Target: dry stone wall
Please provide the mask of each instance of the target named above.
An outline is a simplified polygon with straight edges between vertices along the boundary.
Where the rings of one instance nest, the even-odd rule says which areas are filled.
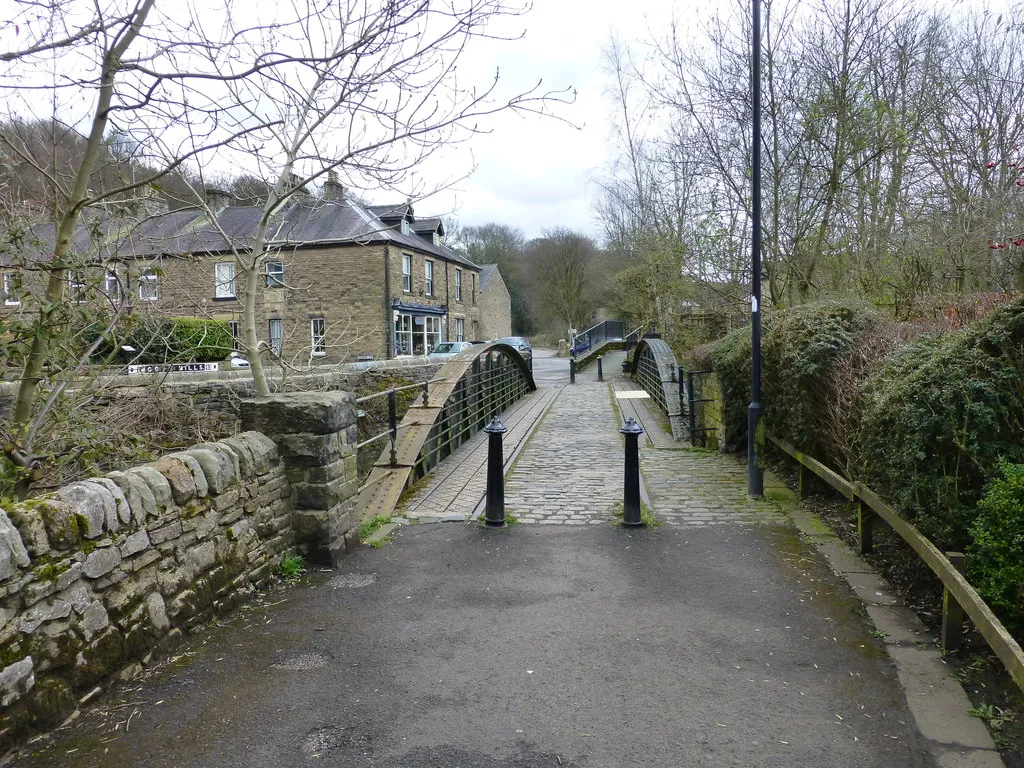
[[[19,741],[28,730],[53,727],[112,676],[132,671],[174,645],[188,629],[239,604],[271,578],[283,552],[294,549],[314,560],[332,563],[358,544],[352,510],[355,491],[355,401],[350,392],[286,394],[243,405],[244,425],[262,428],[165,456],[153,463],[66,486],[49,496],[9,505],[0,512],[0,751]]]

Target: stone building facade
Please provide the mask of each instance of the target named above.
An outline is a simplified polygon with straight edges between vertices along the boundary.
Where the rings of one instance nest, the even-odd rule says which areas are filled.
[[[480,280],[481,286],[480,294],[481,320],[484,339],[496,339],[512,335],[511,320],[511,304],[510,295],[496,263],[481,266]]]
[[[297,195],[272,220],[274,251],[259,264],[255,298],[257,338],[288,364],[303,366],[320,363],[386,359],[426,354],[441,341],[484,338],[480,267],[440,243],[445,231],[439,219],[417,219],[410,202],[392,206],[365,206],[346,198],[339,184],[329,180],[323,196]],[[112,296],[128,300],[133,312],[175,317],[204,317],[229,322],[236,337],[241,339],[247,251],[260,216],[259,207],[226,206],[220,192],[207,200],[217,219],[214,223],[201,208],[166,211],[107,229],[112,236],[100,247],[83,241],[78,251],[94,250],[91,262],[99,265],[87,275],[69,274],[66,295],[70,301],[108,302]],[[2,268],[0,314],[29,310],[23,281],[33,279],[11,266]]]

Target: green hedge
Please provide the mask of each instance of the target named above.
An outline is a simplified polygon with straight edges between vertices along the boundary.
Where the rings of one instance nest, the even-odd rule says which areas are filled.
[[[1003,306],[994,314],[962,331],[923,338],[907,345],[864,381],[861,388],[863,410],[855,436],[855,471],[862,480],[894,504],[942,547],[963,548],[970,539],[968,531],[985,482],[997,473],[1000,459],[1015,461],[1024,457],[1021,441],[1024,416],[1024,302],[1018,300]]]
[[[828,389],[825,379],[831,365],[855,345],[864,332],[880,320],[871,306],[860,302],[830,300],[803,305],[790,310],[766,315],[763,320],[762,353],[762,396],[765,404],[764,417],[766,428],[812,455],[823,456],[826,411],[823,400]],[[735,448],[745,445],[747,428],[747,411],[751,398],[751,330],[745,327],[732,332],[715,345],[712,352],[714,368],[722,386],[727,446]]]
[[[978,515],[970,530],[972,542],[967,551],[967,572],[970,580],[984,599],[996,612],[1011,631],[1019,634],[1024,633],[1024,465],[1003,462],[999,475],[991,484],[978,504]]]
[[[881,361],[858,372],[859,378],[831,378],[835,366],[858,353],[868,331],[886,322],[869,305],[839,301],[816,302],[766,316],[762,350],[765,427],[805,451],[862,480],[896,506],[942,547],[966,547],[975,508],[987,480],[996,474],[1000,459],[1024,461],[1024,299],[1007,303],[990,316],[961,331],[927,335],[899,345]],[[712,349],[714,367],[722,386],[727,445],[733,448],[744,446],[750,390],[750,350],[749,327],[726,336]],[[848,428],[833,429],[836,380],[853,389],[840,405],[847,409]],[[842,461],[828,443],[828,435],[849,434]]]
[[[214,362],[226,359],[233,348],[233,339],[228,322],[197,318],[154,318],[132,317],[115,333],[120,346],[131,346],[136,351],[130,352],[121,349],[113,355],[113,362],[124,364],[131,363],[150,364],[171,363]],[[95,362],[104,362],[110,359],[114,340],[110,340],[94,357]]]

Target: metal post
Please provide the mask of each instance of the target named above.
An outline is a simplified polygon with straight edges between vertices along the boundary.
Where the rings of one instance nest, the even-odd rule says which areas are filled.
[[[686,377],[688,394],[687,396],[688,424],[690,435],[691,446],[696,446],[696,422],[695,403],[696,397],[694,393],[694,375],[692,371],[686,371]]]
[[[597,379],[600,383],[604,381],[603,377],[602,356],[598,356],[597,361]]]
[[[638,526],[642,524],[640,504],[639,463],[638,438],[644,431],[631,416],[620,431],[625,437],[624,497],[624,511],[622,523],[625,526]]]
[[[483,429],[488,435],[488,450],[485,525],[495,527],[505,527],[503,462],[502,447],[503,434],[507,431],[505,425],[496,417]]]
[[[572,356],[569,361],[570,365],[569,371],[570,373],[570,383],[575,385],[576,379],[575,359]]]
[[[397,457],[396,445],[397,433],[397,395],[395,389],[391,388],[388,392],[388,410],[390,433],[390,441],[391,445],[390,452],[390,462],[391,466],[397,466],[398,462]]]
[[[753,115],[752,162],[752,283],[751,306],[752,344],[752,399],[748,409],[748,495],[754,497],[763,496],[763,463],[764,437],[761,424],[762,411],[761,392],[761,251],[762,243],[761,148],[761,0],[753,0],[752,91]]]

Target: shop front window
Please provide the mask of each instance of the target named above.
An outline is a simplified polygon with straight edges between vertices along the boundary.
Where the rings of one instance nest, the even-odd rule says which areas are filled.
[[[429,354],[431,350],[441,342],[441,318],[437,316],[425,317],[425,332],[426,354]]]
[[[413,354],[413,329],[412,316],[405,314],[397,314],[395,321],[395,331],[394,335],[396,355],[409,355]]]

